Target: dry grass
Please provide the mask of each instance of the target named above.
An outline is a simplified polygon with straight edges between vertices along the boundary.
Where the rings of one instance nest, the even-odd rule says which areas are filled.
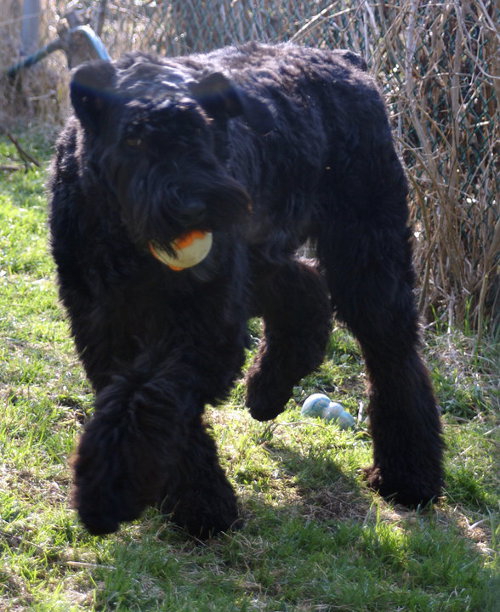
[[[21,2],[17,0],[2,0],[0,15],[0,125],[6,128],[25,126],[30,127],[33,123],[44,124],[49,132],[61,124],[68,113],[67,86],[68,80],[67,63],[63,54],[59,52],[50,55],[42,62],[18,74],[15,79],[8,79],[5,71],[21,59],[19,54],[21,21]],[[43,13],[40,28],[40,47],[57,38],[56,0],[45,0],[46,9]]]
[[[415,231],[415,259],[419,275],[419,306],[426,318],[449,327],[456,325],[479,331],[479,336],[500,310],[498,262],[500,247],[500,227],[495,147],[498,141],[498,45],[497,10],[492,0],[451,0],[444,2],[425,2],[418,0],[396,0],[392,3],[361,0],[321,0],[313,3],[303,0],[239,2],[220,0],[215,11],[207,0],[180,0],[137,3],[132,0],[109,2],[102,37],[112,57],[132,48],[172,55],[209,49],[230,43],[253,39],[273,41],[284,40],[325,47],[348,47],[362,54],[384,88],[400,150],[406,162],[411,183],[411,213]],[[39,66],[25,73],[11,88],[0,75],[0,106],[7,110],[0,123],[21,115],[59,122],[67,111],[65,91],[66,76],[64,55],[56,53]],[[19,0],[4,0],[6,4],[0,24],[0,57],[4,66],[12,62],[19,32]],[[42,27],[45,42],[56,37],[57,14],[63,14],[68,3],[58,0],[47,0]],[[88,19],[97,24],[97,2],[86,1]]]

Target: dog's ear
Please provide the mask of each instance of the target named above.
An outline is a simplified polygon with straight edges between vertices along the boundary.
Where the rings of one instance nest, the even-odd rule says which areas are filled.
[[[101,60],[87,63],[77,68],[73,73],[70,86],[70,97],[75,112],[83,127],[93,132],[99,129],[105,107],[110,103],[116,74],[114,66],[109,62]]]
[[[190,83],[190,90],[196,100],[209,115],[215,118],[229,118],[242,116],[248,125],[257,132],[263,134],[270,132],[274,126],[274,119],[271,111],[265,103],[250,95],[234,84],[221,73],[213,73],[198,82]]]

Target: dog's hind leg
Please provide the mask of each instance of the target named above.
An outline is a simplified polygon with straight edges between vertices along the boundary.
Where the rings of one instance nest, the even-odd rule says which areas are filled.
[[[305,261],[292,260],[269,271],[257,269],[254,282],[254,296],[257,312],[264,318],[264,333],[257,356],[247,375],[247,404],[253,417],[261,421],[272,419],[282,412],[296,384],[322,362],[330,330],[331,308],[325,281],[314,267]]]
[[[412,291],[413,273],[411,258],[410,233],[406,226],[404,208],[399,207],[400,215],[393,214],[398,209],[392,200],[378,221],[374,210],[369,216],[357,216],[346,206],[343,219],[339,217],[334,224],[323,224],[318,237],[318,252],[328,280],[336,315],[347,324],[360,343],[365,360],[371,387],[369,409],[370,425],[374,448],[372,467],[366,470],[367,482],[384,496],[409,506],[427,502],[440,495],[442,483],[442,458],[443,446],[439,416],[429,376],[418,352],[419,342],[418,320]]]

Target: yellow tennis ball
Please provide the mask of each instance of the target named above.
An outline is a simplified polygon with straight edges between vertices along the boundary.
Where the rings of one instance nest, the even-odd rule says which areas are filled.
[[[148,245],[153,256],[173,270],[180,271],[195,266],[205,259],[211,250],[213,239],[212,233],[198,230],[195,230],[179,236],[171,245],[175,253],[175,257],[160,248],[152,242]]]

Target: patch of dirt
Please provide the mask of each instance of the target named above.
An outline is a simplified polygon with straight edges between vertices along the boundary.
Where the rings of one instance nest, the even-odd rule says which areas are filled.
[[[361,496],[358,491],[354,490],[340,478],[330,486],[315,490],[301,490],[301,499],[304,509],[304,513],[306,517],[316,521],[347,520],[361,521],[365,519],[370,510],[371,503],[369,499]]]

